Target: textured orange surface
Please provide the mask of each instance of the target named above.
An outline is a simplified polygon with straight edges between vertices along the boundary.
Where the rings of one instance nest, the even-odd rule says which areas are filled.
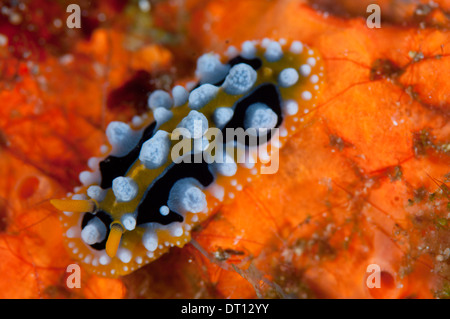
[[[3,15],[0,21],[0,34],[7,35],[8,43],[0,47],[0,148],[0,271],[0,298],[240,298],[257,297],[274,298],[420,298],[449,297],[449,196],[450,132],[449,117],[450,83],[449,2],[439,1],[432,8],[421,1],[379,1],[382,8],[382,29],[368,29],[365,23],[365,2],[331,1],[190,0],[185,2],[154,2],[149,13],[139,12],[137,5],[102,1],[93,7],[82,1],[87,13],[81,31],[58,28],[36,8],[46,8],[46,16],[65,20],[65,2],[24,1],[25,8],[14,8],[21,15],[21,22]],[[193,233],[195,243],[173,251],[123,279],[104,279],[82,272],[81,289],[66,288],[66,266],[72,262],[65,253],[57,213],[47,200],[62,197],[78,185],[78,173],[85,169],[87,159],[98,154],[104,139],[104,126],[113,119],[125,121],[145,109],[147,91],[191,80],[197,56],[208,51],[223,53],[229,45],[239,46],[242,41],[266,37],[298,39],[319,50],[325,61],[326,85],[311,122],[296,133],[282,150],[279,173],[264,176],[238,194],[232,204],[226,205]],[[367,289],[366,282],[368,264],[378,264],[382,270],[382,289]]]

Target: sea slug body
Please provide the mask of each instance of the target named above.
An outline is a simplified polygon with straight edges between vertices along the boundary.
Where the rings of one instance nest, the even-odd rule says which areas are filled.
[[[89,161],[90,170],[80,173],[81,185],[74,194],[63,200],[52,200],[53,205],[64,212],[60,214],[66,244],[72,257],[86,269],[102,276],[115,277],[127,274],[153,261],[174,246],[182,247],[190,241],[192,228],[213,214],[221,202],[231,201],[235,194],[270,165],[272,157],[307,120],[316,106],[323,82],[323,63],[318,53],[299,41],[277,41],[265,39],[261,41],[244,41],[240,52],[227,60],[216,54],[206,53],[198,59],[196,75],[199,81],[197,86],[190,91],[178,84],[169,92],[158,90],[148,93],[149,114],[134,117],[132,123],[111,122],[105,131],[108,141],[103,158],[94,158]],[[233,136],[233,132],[248,132],[245,139]],[[215,139],[220,132],[222,139]],[[261,153],[262,146],[268,148]]]

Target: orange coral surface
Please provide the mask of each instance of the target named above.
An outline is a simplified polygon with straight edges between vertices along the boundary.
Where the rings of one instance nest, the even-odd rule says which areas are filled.
[[[139,6],[137,1],[100,1],[94,6],[88,1],[78,1],[83,10],[82,29],[69,29],[65,27],[67,1],[19,1],[3,5],[0,20],[0,215],[0,298],[7,298],[357,298],[450,298],[450,203],[450,155],[450,37],[449,26],[450,4],[445,1],[379,1],[382,16],[381,28],[369,29],[366,24],[366,1],[332,1],[188,0],[184,1],[149,1],[150,7]],[[86,168],[86,159],[100,154],[99,148],[105,141],[104,128],[111,119],[126,121],[145,111],[149,91],[192,80],[196,57],[206,52],[224,53],[230,45],[239,46],[245,40],[262,39],[266,37],[301,40],[321,52],[325,63],[325,87],[312,120],[292,137],[280,153],[280,169],[276,175],[265,175],[236,195],[235,202],[223,206],[193,233],[194,242],[181,249],[175,248],[155,262],[121,279],[106,279],[82,272],[81,288],[68,288],[66,267],[72,263],[64,249],[57,211],[49,205],[49,199],[62,197],[78,185],[78,174]],[[380,265],[381,288],[367,288],[367,267],[372,264]]]

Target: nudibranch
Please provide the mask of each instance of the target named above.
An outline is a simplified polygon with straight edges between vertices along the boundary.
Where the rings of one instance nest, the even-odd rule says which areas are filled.
[[[115,277],[127,274],[155,260],[174,246],[182,247],[191,240],[191,229],[216,211],[221,203],[229,201],[250,182],[260,174],[274,173],[278,167],[278,150],[305,121],[315,107],[323,82],[323,62],[317,51],[298,41],[264,39],[260,41],[244,41],[240,50],[231,46],[224,57],[211,53],[203,54],[197,61],[196,76],[199,80],[190,89],[177,85],[169,92],[158,90],[150,93],[148,100],[149,112],[133,118],[130,123],[112,121],[106,129],[107,144],[101,146],[102,158],[96,156],[88,161],[89,171],[80,172],[81,185],[65,199],[52,199],[52,204],[63,212],[60,216],[64,230],[64,239],[72,258],[79,261],[85,269],[102,276]]]

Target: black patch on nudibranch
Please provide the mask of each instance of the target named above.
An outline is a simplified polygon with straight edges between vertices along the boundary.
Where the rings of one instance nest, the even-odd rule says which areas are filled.
[[[242,128],[245,132],[244,126],[244,122],[246,111],[251,104],[259,103],[263,103],[272,109],[277,116],[278,119],[275,127],[278,128],[281,124],[283,119],[281,105],[281,98],[277,87],[271,83],[266,83],[259,86],[246,96],[239,100],[236,104],[233,116],[222,130],[224,138],[224,143],[230,142],[233,137],[236,142],[235,135],[231,136],[227,136],[227,128],[237,129],[238,128]],[[269,131],[265,141],[269,141],[271,138],[271,132]],[[247,136],[244,145],[249,146],[249,138]],[[258,145],[260,144],[260,140],[258,137]]]
[[[160,207],[166,205],[167,205],[169,194],[173,186],[178,180],[189,177],[194,178],[205,187],[211,184],[214,180],[214,175],[210,172],[208,163],[203,160],[203,154],[192,155],[191,153],[191,163],[174,163],[170,165],[164,174],[151,185],[140,204],[138,208],[137,221],[137,225],[153,222],[158,223],[163,225],[167,225],[173,222],[183,222],[183,217],[177,213],[170,210],[168,215],[164,216],[160,214]],[[194,157],[199,155],[202,155],[202,161],[198,163],[194,162]]]
[[[156,122],[154,122],[145,129],[141,138],[137,145],[126,155],[122,157],[118,157],[110,155],[104,160],[99,164],[101,174],[102,178],[100,186],[104,189],[110,188],[112,186],[112,182],[115,178],[120,176],[124,176],[128,170],[139,157],[140,150],[144,142],[151,138],[155,132]]]
[[[112,217],[107,213],[103,211],[97,211],[95,214],[88,212],[85,213],[82,220],[81,229],[84,229],[90,220],[95,217],[99,218],[106,227],[107,231],[106,235],[103,241],[89,246],[97,250],[103,250],[106,248],[106,244],[110,231],[110,225],[113,221]]]

